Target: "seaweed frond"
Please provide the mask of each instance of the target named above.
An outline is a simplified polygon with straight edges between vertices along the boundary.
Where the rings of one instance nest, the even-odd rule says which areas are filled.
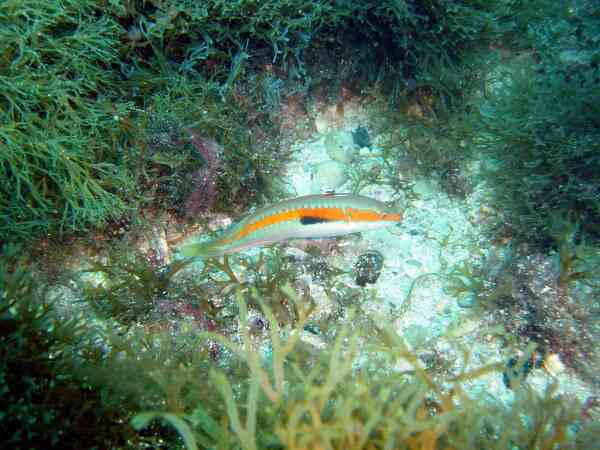
[[[298,322],[291,330],[281,328],[269,307],[261,303],[263,313],[269,319],[270,335],[266,353],[259,349],[249,333],[248,313],[243,296],[237,295],[240,318],[239,340],[234,341],[216,333],[202,333],[203,339],[218,342],[244,362],[248,369],[248,379],[237,381],[222,370],[211,370],[210,381],[224,401],[223,418],[201,405],[187,420],[195,437],[193,445],[200,443],[206,447],[255,449],[261,448],[316,449],[330,448],[361,449],[389,448],[416,449],[505,449],[509,441],[514,449],[546,449],[572,442],[574,438],[567,431],[578,419],[579,406],[557,398],[553,388],[540,397],[524,383],[515,389],[515,400],[511,406],[506,406],[493,400],[473,397],[463,388],[463,383],[499,372],[504,368],[499,363],[472,369],[466,353],[462,372],[456,377],[441,382],[431,376],[392,327],[383,324],[374,336],[361,336],[360,331],[352,327],[353,315],[349,313],[328,349],[322,348],[317,359],[293,358],[300,347],[309,312],[290,287],[284,291],[297,310]],[[397,370],[399,364],[412,370]]]

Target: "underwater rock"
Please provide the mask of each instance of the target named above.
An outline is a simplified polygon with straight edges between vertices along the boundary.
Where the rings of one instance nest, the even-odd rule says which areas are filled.
[[[352,132],[352,136],[355,146],[359,148],[370,147],[371,145],[370,137],[367,128],[360,126],[353,131]]]
[[[322,113],[318,114],[314,121],[314,127],[319,133],[324,132],[329,128],[329,124],[325,116]]]
[[[472,308],[476,305],[477,301],[478,298],[476,293],[470,292],[462,292],[458,297],[457,304],[462,308]]]
[[[533,369],[542,367],[544,359],[544,352],[539,350],[531,353],[524,361],[516,357],[513,357],[509,359],[503,372],[503,382],[506,387],[511,389],[514,387],[513,382],[523,382],[527,376]]]
[[[343,132],[338,133],[330,133],[325,138],[324,144],[328,156],[333,160],[345,164],[351,162],[356,156],[357,152],[354,146],[352,137],[349,133]]]
[[[317,114],[314,121],[314,125],[317,131],[321,133],[339,126],[344,118],[344,108],[342,103],[332,105],[324,106],[322,110]]]
[[[438,194],[438,190],[435,184],[432,180],[420,179],[415,183],[412,187],[413,192],[421,198],[424,199],[431,199],[435,198]]]
[[[577,284],[566,285],[561,283],[561,271],[560,264],[557,260],[561,255],[553,255],[533,254],[522,254],[527,248],[523,245],[513,255],[501,272],[491,279],[492,287],[483,293],[487,297],[486,303],[492,306],[495,319],[504,325],[509,333],[521,339],[543,345],[549,353],[558,355],[561,365],[572,370],[580,377],[596,384],[600,379],[597,368],[600,360],[600,353],[597,347],[596,329],[597,317],[591,310],[584,294],[577,290]],[[561,369],[550,366],[550,371]],[[570,257],[563,255],[565,261]],[[551,360],[550,364],[557,362]]]
[[[293,95],[283,101],[278,115],[274,116],[275,121],[279,126],[281,131],[284,136],[292,136],[296,135],[301,139],[306,139],[316,131],[316,127],[309,117],[306,107],[306,103],[300,95]]]
[[[412,349],[420,347],[427,340],[429,333],[426,327],[418,324],[410,324],[403,334],[404,339],[408,342]]]
[[[382,254],[376,251],[370,251],[359,256],[355,266],[356,282],[357,286],[366,286],[366,284],[372,284],[376,282],[380,275],[383,265],[384,258]]]
[[[558,354],[553,353],[547,356],[544,361],[543,364],[544,369],[552,376],[556,376],[566,371],[566,366],[562,362]]]
[[[340,163],[336,161],[328,161],[318,165],[313,175],[312,184],[312,189],[313,193],[333,191],[343,185],[348,179],[344,166]]]
[[[562,50],[559,55],[559,59],[564,63],[569,64],[589,64],[592,60],[593,52],[589,51],[581,51],[574,49]]]

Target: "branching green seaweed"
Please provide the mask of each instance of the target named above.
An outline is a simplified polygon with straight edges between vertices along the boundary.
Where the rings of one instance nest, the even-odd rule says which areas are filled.
[[[219,342],[248,365],[249,379],[239,383],[219,371],[212,370],[210,380],[225,401],[226,426],[217,425],[223,421],[201,405],[190,415],[179,416],[185,423],[185,439],[189,448],[202,447],[257,449],[262,448],[316,449],[327,448],[370,449],[380,448],[433,449],[505,449],[509,443],[517,449],[548,449],[558,445],[568,445],[574,438],[569,429],[578,419],[578,406],[557,398],[552,387],[544,396],[540,396],[524,385],[515,390],[515,402],[509,407],[470,397],[461,387],[461,383],[501,369],[498,365],[470,369],[467,354],[463,371],[446,385],[439,384],[422,368],[417,358],[390,327],[382,326],[376,336],[369,337],[366,348],[359,333],[349,327],[353,317],[347,317],[348,323],[340,327],[330,350],[323,349],[321,357],[315,362],[290,359],[302,335],[308,312],[290,288],[285,290],[298,309],[299,320],[293,330],[283,331],[269,308],[263,304],[263,311],[271,326],[269,343],[272,354],[265,360],[248,332],[248,317],[245,302],[239,296],[240,326],[240,342],[234,342],[219,334],[205,333],[204,338]],[[410,372],[399,372],[393,368],[399,361],[405,361],[414,369]]]
[[[214,209],[226,210],[237,204],[273,195],[273,175],[278,173],[287,155],[278,148],[277,133],[268,116],[253,117],[254,113],[239,102],[221,100],[219,84],[199,78],[193,80],[177,77],[172,79],[167,89],[160,91],[148,101],[147,112],[142,121],[143,139],[147,144],[142,151],[142,158],[146,160],[144,183],[156,192],[155,201],[159,206],[185,214],[186,200],[191,194],[194,173],[206,164],[190,144],[191,132],[215,140],[220,147],[217,187],[218,193]],[[272,137],[259,143],[250,131],[251,126],[261,129]]]
[[[106,92],[116,78],[110,65],[118,62],[119,25],[110,16],[95,16],[97,3],[92,1],[52,3],[32,0],[24,2],[2,2],[0,9],[0,143],[0,239],[28,238],[41,232],[60,232],[80,230],[88,226],[102,224],[108,219],[117,217],[128,207],[123,195],[132,190],[132,181],[123,160],[124,144],[121,122],[132,111],[128,102],[114,102],[114,93]]]
[[[274,248],[272,252],[262,253],[256,258],[235,257],[209,258],[200,277],[205,277],[218,287],[220,296],[226,297],[232,302],[236,295],[243,295],[247,300],[249,306],[256,310],[261,310],[255,298],[260,298],[262,302],[272,309],[279,321],[283,323],[290,323],[296,320],[294,309],[290,305],[286,294],[282,287],[295,282],[298,276],[298,265],[285,256],[282,249]],[[232,259],[239,268],[239,275],[232,267]],[[311,303],[310,297],[305,294],[305,301]]]
[[[167,295],[168,290],[173,289],[171,281],[174,275],[187,265],[189,261],[180,260],[164,266],[157,266],[140,253],[113,254],[107,262],[91,261],[91,266],[81,273],[89,273],[93,276],[101,276],[102,281],[85,280],[82,284],[82,293],[85,300],[93,309],[98,316],[104,319],[114,319],[124,324],[129,324],[144,317],[152,308],[159,297]]]
[[[598,236],[598,176],[600,172],[599,127],[598,52],[598,6],[585,3],[563,12],[562,20],[548,17],[541,25],[532,28],[528,35],[533,53],[503,63],[495,69],[495,76],[490,78],[486,95],[474,105],[478,113],[474,126],[479,130],[473,143],[487,158],[485,174],[493,183],[496,204],[502,209],[516,237],[547,246],[556,244],[552,238],[552,217],[566,217],[581,224],[583,232],[594,238]],[[589,37],[579,40],[574,39],[578,35]]]
[[[313,307],[288,285],[277,286],[293,312],[294,321],[281,320],[267,296],[251,285],[236,294],[239,323],[236,331],[175,334],[141,328],[99,328],[78,316],[69,321],[44,313],[45,303],[34,306],[24,299],[40,288],[23,268],[11,273],[4,269],[1,314],[3,325],[31,357],[17,359],[44,368],[44,377],[62,377],[54,385],[40,384],[39,393],[62,392],[62,400],[51,405],[57,415],[38,427],[30,439],[44,438],[57,429],[59,417],[67,417],[71,388],[85,393],[91,415],[78,416],[79,423],[95,424],[99,440],[106,435],[103,430],[110,430],[110,442],[129,442],[133,445],[178,446],[176,436],[160,423],[174,425],[187,448],[254,449],[266,448],[431,449],[506,449],[509,444],[516,449],[570,448],[576,440],[584,443],[594,431],[590,422],[579,422],[580,405],[559,396],[553,387],[540,396],[525,383],[513,386],[515,399],[509,407],[490,398],[478,398],[466,393],[464,384],[484,376],[500,376],[502,363],[473,367],[466,349],[460,369],[448,375],[431,374],[404,341],[384,320],[373,321],[368,331],[356,326],[358,318],[350,311],[334,325],[319,348],[305,340]],[[250,321],[252,303],[259,305],[268,325],[262,338],[256,334]],[[73,436],[54,434],[54,442],[61,448],[71,448],[83,442]],[[27,403],[38,397],[34,387],[31,396],[9,408],[22,408],[27,417],[36,417],[36,409]],[[5,379],[16,389],[13,379],[8,347],[3,347],[2,360]],[[137,410],[150,411],[134,418],[133,425],[144,430],[137,437],[121,423]],[[35,334],[16,334],[16,329],[25,330],[38,322]],[[42,336],[53,336],[51,347],[40,346]],[[0,421],[5,430],[15,430],[13,422]],[[24,442],[22,435],[14,435],[15,442]],[[69,388],[62,389],[64,379],[69,381]]]
[[[54,305],[47,301],[45,288],[36,280],[29,268],[17,261],[15,267],[10,267],[2,260],[0,267],[0,378],[2,385],[0,392],[0,430],[4,445],[14,448],[90,448],[94,446],[124,445],[128,437],[136,439],[132,432],[114,433],[114,425],[130,416],[124,409],[140,404],[122,398],[108,397],[110,389],[102,386],[92,387],[86,379],[76,374],[78,368],[93,361],[92,355],[99,354],[92,351],[97,335],[88,325],[83,315],[71,313],[68,317],[61,317]],[[88,433],[81,430],[94,430]]]

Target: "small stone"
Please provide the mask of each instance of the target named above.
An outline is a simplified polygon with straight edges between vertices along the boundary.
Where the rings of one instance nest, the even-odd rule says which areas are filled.
[[[464,292],[460,294],[457,301],[458,305],[462,308],[470,308],[474,307],[477,302],[477,295],[473,293],[469,292]]]
[[[313,176],[311,190],[315,193],[331,191],[334,191],[345,183],[348,179],[344,166],[340,163],[336,161],[330,161],[319,164],[316,168]]]
[[[381,272],[383,265],[383,261],[384,259],[382,254],[376,251],[370,251],[359,256],[358,260],[355,266],[356,280],[356,284],[359,286],[366,286],[366,284],[372,284],[376,282]]]
[[[427,180],[421,179],[414,184],[412,188],[413,192],[423,199],[427,199],[435,197],[437,193],[436,190],[435,185],[431,182]]]
[[[343,132],[338,133],[330,133],[325,137],[324,146],[329,157],[333,160],[341,163],[346,164],[352,161],[356,155],[357,151],[353,146],[352,137],[349,133]]]
[[[411,324],[403,333],[403,337],[413,349],[419,347],[426,341],[428,334],[428,330],[424,326],[416,324]]]
[[[545,359],[543,363],[543,367],[550,375],[554,376],[558,375],[566,370],[566,368],[560,359],[558,354],[553,353],[548,355]]]
[[[315,119],[315,123],[314,124],[317,131],[317,132],[321,133],[327,131],[330,127],[331,126],[330,122],[325,114],[321,113],[319,113]]]

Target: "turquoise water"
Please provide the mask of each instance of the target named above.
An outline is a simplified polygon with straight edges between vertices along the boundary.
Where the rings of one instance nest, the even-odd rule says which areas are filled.
[[[593,449],[598,435],[599,336],[600,72],[600,9],[592,1],[478,2],[444,1],[237,1],[51,2],[26,0],[0,2],[0,432],[2,448],[420,449]],[[229,251],[186,259],[180,250],[189,242],[221,242]],[[334,194],[350,194],[344,204],[328,201]]]

